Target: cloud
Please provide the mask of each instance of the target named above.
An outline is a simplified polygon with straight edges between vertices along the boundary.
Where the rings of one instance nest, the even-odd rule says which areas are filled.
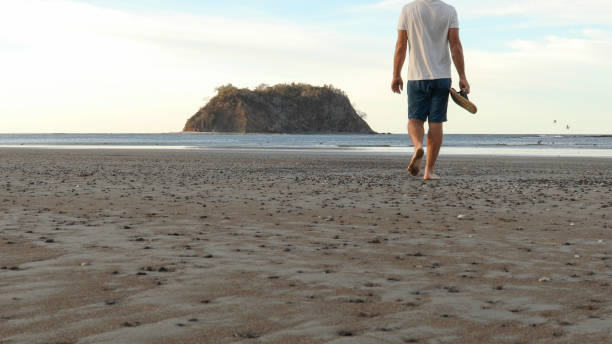
[[[517,0],[510,2],[506,1],[490,2],[481,6],[470,6],[469,11],[474,14],[487,15],[521,15],[542,18],[554,18],[567,21],[573,23],[579,22],[587,24],[610,24],[608,13],[612,12],[612,2],[605,0],[584,0],[580,1],[570,0],[542,0],[538,1],[524,0]]]
[[[383,0],[374,3],[363,5],[355,6],[351,7],[353,10],[358,11],[362,11],[376,9],[388,9],[392,8],[395,9],[404,5],[408,3],[410,1],[402,0]]]
[[[188,116],[200,107],[203,97],[212,95],[216,86],[230,82],[242,86],[253,86],[262,83],[301,81],[322,84],[342,81],[377,58],[380,46],[374,44],[364,51],[363,36],[349,36],[319,27],[298,25],[279,20],[227,18],[169,12],[126,12],[70,1],[15,0],[0,2],[0,48],[3,52],[3,62],[0,66],[0,73],[3,77],[0,92],[4,98],[0,105],[0,128],[12,131],[89,131],[86,121],[96,122],[95,131],[158,131],[179,130]]]
[[[118,38],[146,44],[170,45],[198,49],[205,47],[234,47],[238,50],[256,49],[274,52],[303,52],[320,47],[322,38],[328,40],[339,39],[334,32],[295,25],[280,21],[252,20],[199,16],[182,13],[132,13],[103,8],[87,4],[69,1],[15,0],[3,3],[0,15],[0,38],[4,41],[30,42],[37,45],[65,43],[71,44],[80,38]],[[26,17],[30,20],[24,21]]]
[[[460,0],[454,1],[450,0],[446,2],[456,7],[460,11],[460,16],[468,18],[500,16],[520,16],[526,18],[531,18],[551,24],[560,25],[611,25],[609,15],[612,11],[612,1],[606,0],[583,0],[579,1],[571,0],[515,0],[511,1],[503,0],[492,0],[484,2],[479,0]],[[353,7],[354,10],[397,10],[410,1],[406,0],[381,0],[372,3]]]
[[[346,91],[359,108],[368,113],[368,121],[379,131],[404,132],[406,121],[406,97],[393,95],[389,89],[394,41],[393,32],[377,36],[342,32],[329,28],[261,18],[227,18],[169,12],[126,12],[70,1],[15,0],[0,2],[0,50],[2,54],[0,93],[0,129],[11,132],[159,132],[180,130],[186,119],[202,105],[204,97],[213,95],[216,86],[230,82],[242,87],[297,81],[321,85],[331,83]],[[466,50],[469,77],[482,113],[477,117],[469,117],[452,107],[448,132],[546,132],[551,116],[585,132],[599,132],[612,127],[612,119],[606,112],[601,99],[607,99],[605,82],[612,74],[608,61],[612,59],[612,33],[605,29],[588,29],[573,38],[550,36],[540,39],[515,40],[508,43],[509,51]],[[578,120],[585,111],[589,113],[592,122]],[[379,3],[391,7],[392,1]]]
[[[609,115],[609,106],[601,104],[606,97],[607,82],[612,73],[612,67],[608,62],[612,56],[612,32],[586,30],[580,38],[570,38],[550,36],[540,41],[517,40],[509,43],[511,51],[502,53],[479,50],[465,51],[468,65],[468,75],[473,85],[474,99],[481,102],[481,114],[478,118],[478,125],[494,128],[498,131],[514,133],[548,133],[560,130],[551,126],[553,120],[569,124],[579,132],[590,133],[609,133],[612,129],[612,119]],[[470,123],[465,121],[458,130],[467,131]],[[583,120],[588,113],[589,121]]]

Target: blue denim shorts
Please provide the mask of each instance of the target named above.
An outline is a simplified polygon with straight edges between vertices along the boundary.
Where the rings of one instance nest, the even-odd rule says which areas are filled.
[[[407,90],[409,107],[408,111],[409,115],[409,119],[413,119],[435,123],[442,123],[447,121],[447,114],[449,95],[449,90],[451,86],[451,78],[446,79],[424,80],[408,81]]]

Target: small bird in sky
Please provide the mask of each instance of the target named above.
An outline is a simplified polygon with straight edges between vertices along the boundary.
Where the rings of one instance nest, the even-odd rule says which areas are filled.
[[[557,120],[553,120],[555,121],[552,123],[556,124],[557,122]]]
[[[566,127],[567,130],[570,130],[570,126],[568,124]]]

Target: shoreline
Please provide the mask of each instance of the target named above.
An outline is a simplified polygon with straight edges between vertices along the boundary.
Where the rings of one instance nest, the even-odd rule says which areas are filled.
[[[52,132],[36,133],[20,132],[16,133],[0,132],[0,136],[19,135],[175,135],[192,134],[197,135],[201,134],[208,135],[362,135],[366,136],[375,135],[408,135],[404,132],[396,133],[389,132],[363,133],[348,133],[344,132],[334,133],[327,133],[323,132],[319,133],[246,133],[224,132],[188,132],[180,131],[178,132],[90,132]],[[468,135],[497,136],[529,136],[534,137],[557,136],[601,137],[606,138],[612,137],[612,134],[582,134],[552,133],[497,133],[493,134],[471,133],[447,133],[444,135]]]
[[[345,154],[369,156],[373,155],[404,156],[413,154],[412,147],[299,147],[237,147],[233,146],[221,147],[188,146],[134,145],[129,146],[117,145],[0,145],[0,150],[25,150],[34,151],[38,150],[53,151],[122,151],[161,151],[218,152],[236,153],[249,152],[275,154],[315,154],[328,155],[332,154],[341,155]],[[498,157],[551,158],[567,158],[612,159],[612,149],[601,148],[561,149],[545,147],[544,148],[488,147],[443,147],[439,156]]]

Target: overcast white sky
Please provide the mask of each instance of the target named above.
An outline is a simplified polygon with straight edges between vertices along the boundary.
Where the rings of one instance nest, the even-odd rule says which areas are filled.
[[[309,4],[274,0],[252,1],[212,1],[176,0],[172,1],[108,0],[75,1],[53,0],[0,0],[0,133],[40,132],[173,132],[181,130],[185,122],[214,92],[216,86],[229,83],[242,87],[254,87],[261,83],[304,82],[317,85],[332,84],[346,91],[354,104],[368,114],[368,121],[376,131],[403,133],[407,122],[406,97],[390,93],[390,81],[397,20],[404,1],[389,0],[335,1],[312,0]],[[608,16],[612,11],[612,1],[592,0],[488,1],[458,0],[448,2],[456,7],[459,13],[473,100],[479,105],[480,113],[475,117],[450,105],[447,133],[612,133],[612,115],[607,82],[612,76],[612,25]]]

